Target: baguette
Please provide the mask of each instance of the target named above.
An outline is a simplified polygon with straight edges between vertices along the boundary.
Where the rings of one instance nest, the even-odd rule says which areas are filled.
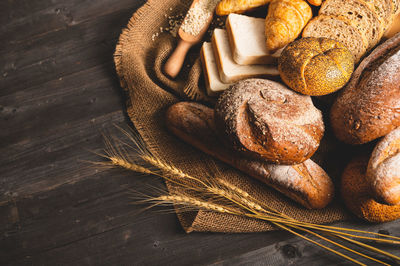
[[[324,170],[312,161],[308,160],[301,164],[292,166],[267,164],[264,160],[251,159],[240,155],[229,147],[225,147],[217,136],[213,116],[213,109],[197,103],[191,102],[180,102],[170,107],[166,113],[166,124],[168,129],[174,134],[189,144],[214,157],[269,185],[307,208],[312,209],[320,209],[325,207],[333,199],[334,193],[334,187],[331,180]]]

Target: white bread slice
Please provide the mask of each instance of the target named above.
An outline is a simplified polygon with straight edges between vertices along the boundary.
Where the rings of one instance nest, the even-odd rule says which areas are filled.
[[[279,57],[283,49],[273,52],[268,51],[265,44],[266,43],[265,30],[265,19],[261,18],[256,18],[232,13],[227,17],[226,24],[226,29],[228,34],[230,46],[231,47],[233,60],[238,64],[242,65],[259,64],[276,64]]]
[[[383,34],[384,30],[384,23],[381,22],[377,14],[373,11],[370,8],[363,0],[326,0],[322,5],[319,14],[326,15],[330,15],[339,17],[343,17],[353,26],[360,32],[365,36],[368,41],[368,48],[374,47],[379,41]],[[389,9],[389,14],[391,13],[391,9]]]
[[[340,42],[344,45],[350,50],[353,55],[355,63],[359,62],[359,61],[366,52],[368,47],[368,42],[363,34],[361,33],[347,21],[344,18],[340,17],[323,15],[319,15],[311,20],[303,30],[303,37],[323,37],[333,39]]]
[[[213,50],[212,44],[208,42],[204,42],[200,52],[200,56],[203,68],[203,75],[204,75],[207,92],[208,96],[217,96],[221,92],[228,88],[231,85],[221,82],[218,71]]]
[[[220,78],[223,83],[232,83],[243,79],[257,77],[263,77],[278,76],[279,74],[276,66],[266,65],[240,65],[234,62],[231,51],[228,36],[226,30],[220,29],[215,29],[212,38],[212,42],[214,53],[218,68]]]

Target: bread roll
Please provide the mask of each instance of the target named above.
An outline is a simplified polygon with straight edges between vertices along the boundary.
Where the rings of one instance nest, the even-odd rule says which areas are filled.
[[[369,162],[366,176],[370,186],[372,194],[378,202],[390,205],[400,205],[400,128],[397,128],[382,139],[377,145],[373,151]]]
[[[217,6],[216,10],[216,14],[220,16],[229,15],[227,14],[234,13],[243,13],[247,11],[250,11],[258,7],[268,4],[271,0],[222,0]]]
[[[354,73],[350,81],[343,90],[334,103],[330,112],[332,128],[338,139],[350,144],[363,144],[385,135],[393,130],[400,125],[400,33],[379,46],[366,58],[362,61]]]
[[[400,206],[392,206],[381,204],[375,201],[371,195],[370,187],[365,176],[368,163],[368,158],[357,158],[352,161],[349,164],[343,172],[341,183],[341,192],[344,202],[349,210],[362,219],[372,222],[378,223],[392,221],[400,218]]]
[[[276,82],[262,79],[247,79],[234,84],[220,96],[215,108],[215,119],[222,140],[235,148],[239,152],[255,158],[262,158],[278,164],[298,164],[310,158],[317,149],[324,132],[324,126],[321,112],[313,104],[311,98],[297,93]]]
[[[301,164],[292,166],[284,165],[275,165],[269,164],[264,160],[254,159],[243,156],[232,149],[223,145],[217,136],[213,116],[213,109],[197,103],[191,102],[181,102],[172,106],[167,110],[166,117],[166,124],[169,130],[184,141],[206,153],[232,166],[270,186],[309,209],[317,209],[324,208],[333,199],[334,193],[334,186],[329,177],[324,170],[311,160],[307,160]]]
[[[331,93],[343,87],[349,80],[354,69],[354,65],[352,55],[348,49],[343,45],[333,40],[324,38],[303,38],[290,44],[284,49],[278,62],[278,69],[282,79],[289,87],[298,92],[308,95],[317,96]]]

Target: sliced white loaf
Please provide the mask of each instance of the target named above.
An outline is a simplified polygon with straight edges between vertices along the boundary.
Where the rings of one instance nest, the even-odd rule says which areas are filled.
[[[266,65],[240,65],[234,62],[229,42],[228,35],[226,30],[220,29],[215,29],[212,38],[212,43],[219,74],[220,78],[223,83],[232,83],[243,79],[255,77],[263,77],[278,76],[279,72],[276,66]]]
[[[256,18],[232,13],[227,17],[226,24],[226,28],[228,35],[233,59],[236,63],[241,65],[260,64],[276,64],[279,57],[283,49],[281,49],[273,53],[267,50],[265,43],[266,43],[265,32],[265,19],[261,18]]]
[[[355,62],[358,62],[367,50],[368,46],[368,42],[365,38],[363,34],[359,32],[356,28],[343,18],[333,16],[323,15],[319,15],[311,20],[308,24],[303,31],[303,37],[323,37],[333,39],[340,42],[344,45],[350,50],[354,57]]]
[[[218,71],[213,50],[212,48],[212,44],[208,42],[205,42],[202,47],[200,54],[203,68],[203,75],[204,75],[207,92],[208,96],[217,96],[221,92],[228,88],[231,85],[221,82]]]
[[[319,14],[323,15],[327,15],[339,17],[343,17],[362,34],[363,34],[368,41],[368,48],[374,47],[379,41],[384,31],[383,25],[380,20],[377,14],[373,11],[370,8],[365,2],[356,0],[328,0],[323,3],[320,10]],[[391,14],[391,10],[389,8],[389,14]],[[383,3],[385,0],[379,0]]]

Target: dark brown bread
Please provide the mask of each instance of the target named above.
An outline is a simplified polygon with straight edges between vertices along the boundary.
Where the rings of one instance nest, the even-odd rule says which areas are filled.
[[[286,165],[275,165],[269,164],[264,160],[247,158],[230,148],[223,145],[217,136],[213,116],[213,109],[197,103],[191,102],[181,102],[172,106],[167,110],[166,117],[166,125],[171,132],[189,144],[214,157],[267,184],[309,209],[317,209],[324,208],[333,199],[334,193],[334,187],[329,177],[326,172],[311,160],[307,160],[302,164],[290,166]]]
[[[340,140],[350,144],[361,144],[366,143],[387,134],[400,125],[400,34],[398,34],[376,48],[368,57],[364,59],[354,73],[349,83],[342,91],[334,103],[331,110],[331,124],[335,134]]]
[[[368,162],[368,158],[362,158],[357,158],[351,161],[344,171],[342,176],[341,185],[341,193],[344,201],[349,210],[362,219],[372,222],[378,223],[392,221],[400,218],[400,206],[392,206],[381,204],[375,201],[371,195],[370,187],[365,176]]]
[[[236,150],[254,158],[262,158],[278,164],[298,164],[310,158],[318,148],[324,132],[324,126],[321,113],[313,104],[311,98],[297,93],[276,82],[262,79],[247,79],[234,84],[220,96],[215,108],[215,116],[216,124],[221,140],[231,146]]]

